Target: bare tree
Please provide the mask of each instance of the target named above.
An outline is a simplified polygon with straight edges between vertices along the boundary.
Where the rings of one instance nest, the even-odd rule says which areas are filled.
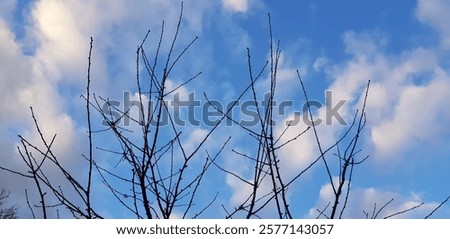
[[[369,80],[362,98],[361,110],[356,110],[352,121],[333,144],[325,146],[321,140],[311,107],[305,84],[297,71],[298,90],[304,96],[307,107],[307,114],[310,124],[286,140],[286,132],[294,129],[289,123],[282,133],[277,135],[273,123],[276,110],[275,103],[279,61],[281,56],[280,43],[274,41],[271,22],[269,17],[269,58],[255,71],[251,51],[247,48],[248,75],[249,81],[230,107],[225,110],[216,107],[204,92],[205,99],[221,116],[208,129],[197,145],[188,147],[183,139],[183,133],[190,129],[178,125],[168,104],[170,97],[182,87],[199,77],[201,72],[188,76],[177,86],[169,88],[169,80],[179,63],[199,37],[194,37],[183,46],[179,46],[179,34],[183,17],[183,3],[174,34],[167,38],[164,21],[156,37],[155,44],[150,52],[145,51],[148,41],[154,36],[149,30],[136,50],[136,79],[138,117],[132,114],[132,107],[122,109],[107,97],[97,95],[91,91],[91,65],[93,42],[91,37],[88,59],[86,92],[81,96],[85,101],[88,153],[79,158],[86,171],[81,177],[67,168],[53,150],[56,134],[49,138],[45,137],[32,107],[31,116],[37,133],[40,137],[40,142],[32,142],[19,135],[21,145],[17,149],[28,170],[23,171],[0,167],[1,169],[33,181],[38,199],[29,198],[28,189],[25,193],[28,205],[34,217],[50,218],[50,211],[56,211],[59,218],[60,210],[67,210],[74,218],[104,218],[94,201],[97,196],[93,190],[94,179],[99,179],[121,206],[136,218],[196,218],[215,203],[219,191],[210,193],[209,201],[198,204],[197,196],[206,175],[212,166],[237,179],[250,187],[251,191],[240,204],[233,208],[222,205],[226,218],[259,218],[262,211],[274,208],[278,218],[298,218],[289,205],[294,201],[288,197],[289,190],[303,175],[317,165],[324,170],[333,191],[333,198],[325,208],[317,209],[318,217],[333,218],[342,218],[349,200],[355,167],[365,161],[369,156],[360,156],[359,142],[366,123],[366,105],[370,84]],[[251,162],[253,169],[250,179],[226,168],[217,160],[222,152],[227,148],[230,138],[221,143],[215,153],[210,153],[205,147],[224,120],[230,120],[254,139],[255,146],[251,155],[232,149],[235,154]],[[286,176],[281,168],[279,151],[289,144],[297,143],[306,132],[313,134],[319,155],[293,176]],[[237,121],[230,113],[234,106],[249,94],[257,115],[257,125],[249,127]],[[266,73],[270,80],[267,99],[262,105],[258,100],[260,92],[256,89],[256,84]],[[107,136],[115,140],[115,145],[105,146],[96,141],[96,136]],[[376,218],[390,202],[378,209],[374,207],[372,215],[364,211],[367,218]],[[109,166],[102,157],[106,153],[115,159],[115,167]],[[94,116],[100,117],[104,126],[98,129],[91,123]],[[136,126],[132,129],[121,126],[120,121],[130,121]],[[55,180],[49,170],[58,173],[59,180]],[[270,185],[269,190],[261,188],[262,184]],[[2,192],[0,201],[8,196]],[[16,216],[14,206],[9,212]],[[410,211],[406,210],[391,215],[393,216]],[[165,49],[165,42],[169,43]]]

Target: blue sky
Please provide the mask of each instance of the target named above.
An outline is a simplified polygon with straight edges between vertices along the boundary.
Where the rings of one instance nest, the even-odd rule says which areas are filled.
[[[323,102],[326,89],[332,91],[334,100],[347,100],[340,112],[346,121],[350,121],[355,110],[360,106],[367,80],[371,81],[367,110],[367,123],[360,146],[362,155],[369,155],[369,159],[355,169],[350,204],[344,217],[363,218],[363,212],[394,199],[383,215],[403,210],[423,202],[420,208],[401,217],[422,218],[449,195],[450,145],[450,24],[450,2],[443,0],[320,1],[204,0],[193,1],[185,0],[184,15],[179,41],[180,48],[198,35],[198,40],[179,64],[169,83],[171,88],[200,71],[204,73],[197,79],[177,90],[182,98],[193,92],[196,99],[204,101],[203,92],[207,93],[209,97],[225,104],[236,98],[248,82],[246,47],[250,48],[255,68],[262,65],[269,55],[267,12],[271,14],[274,38],[280,41],[282,51],[277,90],[277,101],[292,100],[295,106],[276,118],[281,121],[292,119],[293,113],[304,101],[295,71],[302,75],[311,98]],[[24,169],[16,148],[19,142],[18,133],[38,143],[38,136],[33,129],[29,106],[33,107],[47,136],[58,134],[55,151],[64,162],[81,177],[85,169],[78,163],[86,149],[86,124],[83,100],[79,96],[85,92],[87,59],[90,36],[94,38],[92,69],[92,91],[99,95],[122,101],[125,90],[136,98],[135,75],[135,51],[148,29],[152,31],[146,47],[150,53],[157,42],[162,20],[166,20],[166,34],[173,34],[180,8],[180,1],[29,1],[8,0],[0,2],[0,133],[0,165],[18,169]],[[289,196],[296,217],[316,217],[318,208],[323,208],[331,199],[331,185],[324,176],[323,165],[318,165],[296,183]],[[218,201],[202,216],[223,218],[224,214],[220,204],[232,209],[249,190],[240,181],[213,168],[201,191],[200,203],[207,204],[217,188],[221,188]],[[206,144],[204,149],[214,153],[228,137],[232,139],[220,156],[220,164],[248,178],[250,163],[233,153],[232,149],[251,154],[256,146],[238,127],[220,127],[215,133],[213,142]],[[318,156],[318,152],[312,133],[308,134],[280,150],[279,155],[286,178],[291,177]],[[24,189],[33,189],[33,183],[0,170],[0,187],[11,191],[11,197],[20,207],[19,216],[31,217],[25,202]],[[127,210],[116,210],[118,205],[99,181],[96,185],[96,203],[106,217],[131,217]],[[329,125],[321,125],[318,130],[324,144],[332,144],[346,127],[334,121]],[[208,127],[183,127],[183,142],[194,147]],[[116,161],[108,161],[111,156],[96,150],[96,159],[113,168]],[[96,135],[98,146],[114,145],[113,140],[106,135]],[[434,216],[449,219],[450,207],[447,203]],[[258,84],[258,92],[264,93],[268,78],[267,71]],[[299,125],[286,134],[286,138],[292,137],[305,125]],[[94,128],[101,129],[101,120],[98,116],[94,118]],[[315,112],[316,117],[324,117],[326,112],[323,107]],[[274,217],[274,210],[267,209],[262,216]],[[279,127],[276,132],[281,133],[283,128]]]

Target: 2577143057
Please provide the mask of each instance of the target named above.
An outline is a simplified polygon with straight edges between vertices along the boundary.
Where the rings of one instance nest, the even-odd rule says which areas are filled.
[[[259,234],[302,234],[306,235],[311,234],[331,234],[332,230],[334,226],[333,224],[301,224],[297,225],[291,224],[260,224],[259,227]]]

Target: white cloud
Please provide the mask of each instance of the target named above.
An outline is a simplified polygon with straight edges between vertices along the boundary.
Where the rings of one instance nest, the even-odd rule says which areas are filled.
[[[5,117],[17,120],[20,115],[25,112],[23,108],[18,108],[17,105],[21,99],[20,94],[24,94],[32,78],[32,65],[29,58],[21,56],[20,48],[14,41],[14,35],[9,30],[4,22],[0,20],[0,40],[2,43],[0,46],[0,52],[2,56],[0,59],[0,71],[2,76],[0,79],[0,84],[4,86],[8,85],[8,87],[2,87],[0,88],[2,99],[0,102],[0,107]],[[1,120],[5,123],[10,120]]]
[[[248,10],[249,4],[249,0],[222,0],[223,7],[228,10],[235,12],[245,12]]]
[[[29,107],[33,107],[36,118],[46,139],[50,141],[52,136],[57,133],[56,141],[52,147],[54,153],[59,158],[61,163],[68,164],[75,159],[81,157],[79,133],[76,129],[72,118],[64,112],[63,102],[56,85],[45,75],[36,57],[24,55],[19,44],[4,22],[0,20],[0,54],[4,57],[0,58],[0,70],[2,77],[0,77],[0,94],[1,98],[0,111],[3,116],[0,123],[1,147],[6,156],[2,161],[0,165],[17,170],[26,170],[23,164],[15,146],[19,144],[18,133],[37,146],[42,146],[39,134],[35,130]],[[25,188],[33,188],[32,181],[28,182],[22,178],[16,178],[12,180],[2,180],[0,187],[11,190],[18,204],[25,205],[23,193]],[[22,208],[19,215],[27,217],[27,210]],[[16,177],[3,171],[1,177]],[[80,166],[72,168],[76,174]],[[49,176],[56,177],[53,173],[50,168]],[[73,154],[72,150],[77,150],[80,154]]]
[[[407,147],[420,147],[424,141],[433,144],[439,139],[439,135],[449,130],[447,126],[437,123],[450,120],[450,114],[445,104],[450,101],[450,97],[448,93],[450,89],[449,77],[444,72],[440,72],[441,76],[438,76],[425,86],[410,86],[403,88],[399,95],[398,103],[394,110],[394,115],[392,119],[388,119],[372,129],[372,139],[380,154],[398,152]]]
[[[424,23],[428,24],[436,30],[440,35],[441,39],[440,39],[442,47],[446,49],[450,49],[450,26],[448,23],[450,19],[448,12],[450,12],[450,2],[445,0],[419,0],[418,5],[416,11],[416,15],[419,20]]]
[[[2,100],[0,106],[0,110],[4,116],[5,120],[1,123],[7,125],[3,127],[12,126],[19,122],[23,123],[25,127],[22,129],[27,130],[31,123],[31,118],[24,116],[30,116],[29,106],[33,106],[36,114],[44,129],[54,129],[58,131],[66,128],[69,132],[74,129],[71,120],[66,114],[62,113],[62,105],[58,99],[60,97],[55,86],[48,81],[39,69],[39,65],[34,58],[22,55],[20,46],[15,43],[12,33],[7,30],[4,24],[0,21],[0,38],[3,44],[1,45],[0,52],[2,52],[0,71],[3,75],[0,79],[0,84],[8,87],[2,87],[1,92]],[[44,130],[46,136],[52,134]],[[71,136],[66,139],[70,140]],[[60,140],[64,141],[64,138]]]
[[[127,79],[134,78],[136,45],[140,44],[146,32],[150,29],[151,33],[146,46],[147,53],[154,51],[163,19],[165,22],[164,39],[161,55],[166,53],[180,13],[181,2],[161,1],[155,0],[143,2],[116,1],[112,3],[103,0],[86,2],[72,1],[49,1],[45,0],[31,3],[31,8],[26,34],[24,41],[34,45],[36,54],[48,79],[60,83],[68,84],[79,88],[84,87],[90,36],[94,38],[94,48],[92,64],[92,74],[95,79],[92,84],[94,90],[98,93],[113,92],[120,88],[120,92],[124,89],[132,87],[135,82]],[[178,42],[179,46],[183,46],[201,33],[205,16],[214,12],[219,4],[208,1],[189,1],[184,4],[183,24]],[[120,66],[120,70],[114,69]],[[114,81],[114,85],[108,84]]]
[[[65,2],[51,1],[41,1],[37,2],[32,12],[32,18],[35,25],[32,31],[40,44],[36,54],[39,55],[39,59],[45,67],[48,79],[53,80],[61,80],[60,71],[71,73],[80,72],[85,69],[86,63],[86,53],[88,50],[88,42],[89,38],[83,32],[77,20],[80,16],[75,13]]]
[[[335,66],[330,72],[330,77],[335,79],[330,88],[337,99],[348,99],[352,102],[359,102],[359,107],[362,99],[357,100],[362,94],[367,81],[371,79],[371,88],[369,92],[367,109],[368,125],[367,131],[372,134],[372,143],[376,150],[374,156],[376,160],[390,159],[407,149],[414,149],[417,139],[429,143],[444,136],[449,130],[439,124],[433,123],[448,119],[448,110],[441,105],[445,102],[450,100],[447,93],[449,89],[447,73],[440,68],[436,54],[431,50],[421,48],[406,50],[398,55],[391,55],[384,53],[383,48],[386,40],[378,39],[379,35],[371,35],[365,32],[361,35],[351,32],[344,36],[347,51],[353,56],[346,63]],[[346,118],[350,116],[352,104],[346,104],[343,111]]]

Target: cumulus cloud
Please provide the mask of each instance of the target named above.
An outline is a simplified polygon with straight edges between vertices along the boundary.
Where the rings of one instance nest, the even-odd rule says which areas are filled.
[[[53,1],[41,1],[37,2],[32,14],[35,23],[34,34],[38,37],[41,44],[36,54],[40,56],[39,58],[46,67],[51,75],[56,74],[60,71],[72,69],[76,71],[70,73],[78,72],[85,67],[85,61],[87,49],[87,42],[88,38],[82,31],[77,20],[79,17],[66,3]],[[51,79],[61,79],[57,74],[56,77],[48,77]],[[85,51],[80,49],[86,49]]]
[[[389,158],[408,149],[414,148],[414,142],[420,140],[431,143],[434,139],[442,137],[448,129],[432,122],[439,122],[448,118],[447,110],[443,106],[443,102],[448,101],[449,97],[447,93],[449,85],[447,73],[440,67],[436,53],[432,50],[421,48],[406,50],[398,55],[392,55],[385,53],[383,47],[385,40],[377,38],[377,34],[371,37],[375,40],[370,40],[366,32],[361,35],[351,32],[345,35],[344,40],[347,51],[353,57],[345,63],[334,67],[330,72],[330,77],[335,79],[330,88],[338,99],[349,99],[353,101],[363,92],[363,88],[369,79],[371,82],[371,89],[369,93],[367,109],[372,142],[375,148],[375,159]],[[343,112],[349,112],[346,107]]]
[[[378,150],[382,153],[396,152],[400,151],[406,147],[420,146],[424,141],[432,144],[438,143],[439,135],[449,130],[446,126],[435,123],[441,120],[446,121],[450,119],[450,114],[444,105],[449,102],[450,98],[447,93],[450,89],[449,77],[443,72],[437,72],[438,76],[428,84],[423,86],[409,86],[404,88],[400,93],[397,106],[395,108],[393,118],[385,121],[372,129],[372,139]]]
[[[2,55],[0,67],[1,76],[0,83],[3,87],[0,88],[1,101],[0,106],[0,111],[3,116],[0,123],[1,147],[3,152],[5,152],[5,156],[1,161],[1,166],[20,171],[25,169],[15,146],[18,145],[18,141],[17,134],[20,134],[37,146],[42,146],[39,134],[35,131],[29,107],[33,107],[36,118],[42,130],[44,137],[50,141],[52,136],[57,133],[57,139],[52,148],[54,153],[60,158],[61,162],[66,163],[77,157],[71,151],[78,148],[80,141],[77,140],[79,136],[73,121],[71,117],[64,112],[62,102],[56,86],[45,75],[38,60],[34,57],[25,55],[22,51],[21,45],[17,43],[14,34],[9,30],[4,22],[0,20],[0,38],[2,43],[0,47],[0,51]],[[2,184],[0,187],[6,188],[12,192],[15,199],[21,204],[25,205],[23,194],[24,190],[30,182],[23,181],[21,178],[16,180],[1,180]],[[2,171],[1,176],[6,177],[11,176]],[[19,213],[22,216],[26,214],[25,209]]]
[[[5,117],[11,117],[11,119],[17,119],[22,114],[24,109],[16,107],[18,103],[26,97],[20,97],[20,95],[26,95],[27,93],[26,89],[32,79],[32,64],[29,58],[21,55],[20,48],[14,41],[14,37],[13,33],[9,31],[5,23],[0,20],[0,39],[2,42],[0,49],[2,55],[0,69],[2,75],[0,82],[3,86],[8,84],[9,88],[3,87],[0,89],[3,100],[0,102],[0,106]],[[10,120],[3,120],[4,124]]]
[[[87,56],[90,36],[94,38],[94,50],[92,62],[93,66],[92,71],[95,79],[92,83],[93,88],[102,95],[106,92],[121,94],[122,90],[133,86],[134,81],[130,80],[135,74],[135,56],[136,46],[140,44],[146,32],[151,29],[151,33],[146,45],[147,53],[154,52],[161,27],[162,21],[165,21],[165,37],[161,51],[161,56],[168,51],[171,38],[174,34],[175,28],[180,12],[181,4],[177,2],[160,1],[156,0],[141,2],[116,1],[112,4],[103,0],[86,3],[75,1],[64,2],[43,0],[30,3],[30,12],[24,12],[27,20],[26,35],[23,41],[28,42],[32,46],[32,50],[41,64],[47,78],[60,84],[69,84],[80,89],[84,86]],[[183,18],[182,37],[178,37],[178,45],[184,46],[203,30],[203,17],[213,13],[220,3],[215,4],[210,1],[189,1],[185,4]],[[113,81],[114,85],[108,84]],[[120,92],[115,92],[120,88]]]
[[[34,58],[23,55],[21,51],[20,46],[15,43],[12,33],[7,30],[2,22],[0,22],[0,37],[3,43],[0,49],[3,56],[1,60],[3,61],[0,67],[0,72],[2,72],[2,78],[0,78],[0,84],[7,87],[1,87],[2,102],[1,100],[0,109],[6,120],[2,121],[2,126],[7,128],[12,126],[19,122],[23,124],[22,130],[28,131],[31,123],[31,118],[23,118],[30,115],[30,106],[34,106],[36,116],[44,130],[44,136],[48,137],[54,133],[53,129],[58,132],[63,130],[68,133],[67,137],[62,137],[61,144],[66,140],[70,141],[72,137],[69,135],[73,133],[74,127],[72,121],[68,115],[63,112],[62,105],[59,100],[60,97],[55,86],[49,82],[40,70],[39,65]]]
[[[448,1],[442,0],[419,0],[416,11],[416,15],[419,20],[424,23],[428,24],[437,31],[440,36],[441,45],[446,49],[450,49],[450,25],[447,23],[450,21],[450,17],[448,13],[450,10],[450,5]]]

